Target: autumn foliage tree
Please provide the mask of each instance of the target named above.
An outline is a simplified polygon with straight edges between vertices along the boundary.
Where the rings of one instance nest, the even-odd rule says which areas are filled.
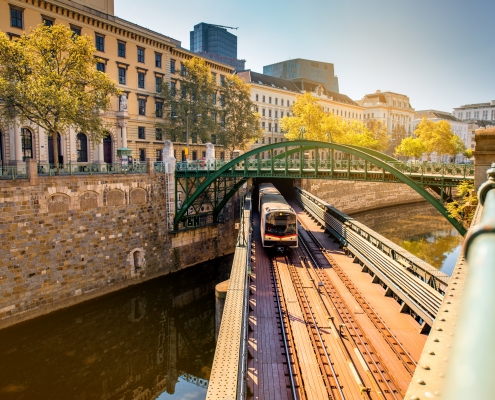
[[[406,137],[395,150],[395,156],[402,156],[418,158],[422,156],[426,149],[423,143],[419,138]]]
[[[119,95],[119,91],[113,81],[104,73],[96,70],[95,48],[91,36],[75,36],[69,27],[62,25],[46,26],[41,24],[29,34],[23,35],[16,40],[12,40],[4,33],[0,31],[0,99],[2,103],[0,109],[0,123],[5,127],[16,123],[37,125],[48,131],[53,139],[54,162],[58,161],[57,133],[66,134],[70,128],[88,135],[93,142],[99,142],[106,136],[108,127],[100,117],[101,113],[110,108],[110,97]]]
[[[388,148],[388,137],[386,131],[381,123],[377,123],[373,131],[369,129],[361,121],[353,120],[349,121],[345,120],[340,116],[324,112],[317,99],[309,93],[305,93],[298,97],[292,107],[292,116],[286,116],[281,119],[280,123],[282,128],[285,132],[285,137],[289,140],[303,139],[319,141],[329,141],[340,144],[361,146],[381,150]]]

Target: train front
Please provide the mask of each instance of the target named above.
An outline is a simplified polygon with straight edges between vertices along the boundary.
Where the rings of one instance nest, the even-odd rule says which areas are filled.
[[[298,248],[297,225],[297,219],[294,211],[282,209],[283,210],[271,210],[265,214],[264,223],[264,238],[263,236],[264,247],[275,247],[279,250],[283,251],[284,249],[289,247],[294,248]]]

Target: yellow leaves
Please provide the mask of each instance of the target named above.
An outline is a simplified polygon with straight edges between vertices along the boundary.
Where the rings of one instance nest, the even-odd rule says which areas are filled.
[[[395,150],[395,154],[398,156],[403,155],[401,156],[420,158],[425,151],[425,147],[423,143],[420,138],[406,137]]]
[[[439,155],[449,154],[453,155],[461,153],[465,150],[464,144],[460,138],[452,132],[451,126],[448,121],[442,120],[435,122],[424,117],[414,132],[417,138],[419,138],[424,144],[426,153],[431,153],[435,152]]]

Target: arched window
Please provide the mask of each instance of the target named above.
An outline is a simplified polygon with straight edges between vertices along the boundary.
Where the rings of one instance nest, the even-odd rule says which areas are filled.
[[[21,136],[22,160],[25,161],[27,157],[28,158],[32,158],[33,157],[32,150],[32,134],[30,130],[26,128],[21,128]]]
[[[87,136],[83,133],[78,133],[76,139],[77,162],[88,162],[88,143]]]
[[[107,163],[112,163],[113,158],[113,154],[112,137],[109,133],[103,140],[104,158],[104,162]]]

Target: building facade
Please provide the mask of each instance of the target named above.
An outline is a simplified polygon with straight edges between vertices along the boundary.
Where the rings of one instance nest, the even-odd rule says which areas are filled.
[[[326,91],[330,91],[335,93],[339,92],[338,78],[334,73],[334,64],[330,63],[316,61],[297,58],[298,59],[289,60],[269,65],[263,67],[263,74],[270,76],[298,82],[301,90],[306,90],[303,85],[307,82],[318,85],[319,84],[323,86]]]
[[[88,134],[72,130],[60,133],[57,141],[60,157],[58,161],[64,163],[113,163],[117,161],[117,149],[126,147],[132,150],[133,159],[139,161],[161,159],[164,135],[155,125],[163,120],[162,103],[157,94],[158,88],[162,82],[173,82],[179,80],[184,61],[197,55],[181,47],[181,43],[174,39],[119,18],[113,15],[114,4],[112,0],[42,0],[34,2],[19,0],[0,0],[0,30],[15,38],[42,23],[68,25],[76,34],[88,35],[94,39],[98,61],[97,68],[107,73],[124,93],[121,97],[112,99],[111,107],[102,117],[110,126],[107,137],[100,144],[92,143]],[[0,132],[0,165],[22,165],[26,158],[35,158],[40,163],[54,162],[52,151],[52,140],[41,127],[17,125]],[[232,67],[211,60],[207,60],[219,86],[225,77],[233,71]],[[206,149],[204,144],[192,144],[189,150],[193,157],[201,158]],[[175,143],[176,159],[184,153],[185,143]],[[224,151],[218,147],[218,153]]]
[[[194,30],[190,32],[190,50],[195,53],[199,54],[204,57],[230,65],[236,70],[240,71],[245,69],[245,60],[237,59],[237,36],[227,31],[226,27],[205,23],[201,23],[194,26]],[[229,28],[233,30],[238,28]]]
[[[495,125],[495,100],[491,100],[490,102],[463,105],[460,107],[453,109],[453,114],[458,120],[465,121],[484,121],[479,125]]]
[[[426,118],[435,122],[443,120],[447,121],[450,125],[453,133],[459,137],[464,143],[466,149],[474,149],[474,135],[471,135],[468,122],[461,121],[452,115],[451,113],[434,110],[420,110],[415,113],[415,117],[413,123],[413,129],[415,129],[422,119]],[[465,162],[465,157],[461,154],[457,154],[452,160],[452,157],[447,155],[442,157],[441,160],[434,152],[431,156],[431,162],[454,162],[458,163]]]
[[[263,135],[257,142],[253,143],[251,148],[256,148],[268,144],[286,141],[280,126],[280,120],[285,116],[290,116],[292,113],[292,108],[297,96],[305,93],[295,83],[290,80],[274,77],[258,73],[249,70],[240,72],[237,75],[250,86],[251,94],[251,100],[254,102],[258,112],[261,116],[261,123]],[[312,86],[306,85],[306,91],[311,93],[318,101],[325,112],[332,113],[340,116],[346,120],[358,120],[362,121],[364,109],[355,102],[345,95],[338,93],[327,91],[320,85],[312,84]],[[270,154],[267,152],[261,154],[261,158],[269,158]]]
[[[408,96],[388,91],[384,92],[378,90],[374,93],[365,95],[362,99],[356,102],[364,108],[364,122],[369,123],[372,121],[380,120],[386,124],[388,133],[390,136],[390,152],[393,152],[403,139],[412,134],[414,129],[413,124],[415,112],[411,106]]]

